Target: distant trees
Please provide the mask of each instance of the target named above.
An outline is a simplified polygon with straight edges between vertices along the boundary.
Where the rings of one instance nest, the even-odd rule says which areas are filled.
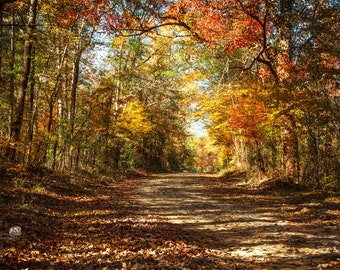
[[[132,1],[123,3],[111,1],[53,1],[41,2],[31,1],[1,2],[2,21],[1,26],[1,62],[2,87],[1,98],[0,151],[2,160],[11,160],[33,166],[42,165],[59,170],[74,170],[84,168],[103,172],[128,170],[132,168],[145,168],[158,170],[171,169],[179,169],[183,167],[184,153],[186,136],[184,111],[180,105],[184,97],[180,90],[180,72],[177,68],[176,53],[165,30],[163,38],[153,30],[147,28],[146,23],[151,23],[153,14],[163,6],[155,2],[152,9]],[[103,54],[109,54],[105,61],[95,54],[96,48],[103,48]]]
[[[339,163],[339,79],[339,6],[333,1],[239,1],[208,2],[196,1],[197,5],[203,7],[201,15],[194,17],[194,7],[189,7],[188,1],[178,1],[176,15],[187,22],[199,37],[211,47],[213,52],[217,56],[215,69],[211,69],[211,78],[219,78],[211,81],[211,88],[203,97],[202,106],[209,115],[210,120],[209,131],[219,145],[227,146],[233,154],[229,159],[233,164],[248,169],[252,169],[270,175],[283,175],[291,180],[309,185],[339,187],[339,172],[337,168]],[[210,31],[211,25],[220,26],[223,30]],[[205,14],[209,14],[210,19],[206,18]]]
[[[120,168],[128,165],[157,170],[169,169],[180,169],[183,165],[183,152],[187,135],[185,128],[185,108],[182,108],[181,103],[184,97],[180,89],[180,75],[176,65],[176,52],[172,53],[173,45],[169,42],[169,37],[158,37],[155,42],[152,35],[147,37],[122,37],[113,39],[110,61],[110,70],[112,70],[96,91],[103,89],[109,94],[108,100],[111,111],[106,120],[106,136],[110,136],[110,140],[105,139],[106,143],[111,141],[108,147],[113,149],[114,156],[105,154],[102,156],[114,158],[115,167]],[[98,113],[98,110],[92,110],[94,114]],[[105,108],[105,112],[110,111]]]
[[[340,173],[339,120],[339,7],[336,1],[324,0],[244,1],[240,0],[224,1],[181,0],[177,1],[110,1],[106,0],[60,1],[17,0],[13,1],[0,1],[0,74],[2,90],[0,94],[0,154],[2,160],[12,160],[31,165],[42,165],[61,170],[72,170],[82,168],[105,171],[135,168],[162,169],[179,169],[188,162],[193,165],[192,148],[187,146],[186,118],[192,112],[192,103],[196,115],[207,117],[209,134],[220,148],[219,154],[209,156],[220,165],[239,167],[269,176],[280,175],[297,182],[319,186],[338,186]],[[103,56],[104,62],[96,53],[101,47]]]

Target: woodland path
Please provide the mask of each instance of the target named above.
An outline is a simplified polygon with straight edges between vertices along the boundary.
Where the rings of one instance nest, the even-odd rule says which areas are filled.
[[[13,187],[13,178],[9,177],[9,182],[3,181],[0,187],[0,238],[0,269],[98,269],[107,270],[112,269],[127,270],[158,269],[229,269],[233,270],[256,269],[340,269],[340,202],[338,194],[308,191],[304,192],[278,186],[254,189],[244,185],[245,175],[232,173],[222,178],[205,175],[184,173],[151,175],[147,177],[121,180],[100,179],[95,175],[60,175],[47,172],[40,175],[24,172],[19,178],[21,184]],[[9,239],[8,228],[15,225],[22,227],[22,236],[17,239]]]
[[[148,179],[136,191],[135,198],[143,207],[145,213],[156,220],[163,220],[179,227],[187,233],[187,242],[203,247],[215,256],[225,259],[230,269],[243,269],[243,267],[251,269],[340,269],[340,234],[338,205],[329,202],[326,210],[323,198],[315,195],[290,192],[285,194],[279,194],[274,190],[254,189],[246,188],[239,177],[231,177],[221,181],[207,175],[202,175],[183,173],[157,175]]]

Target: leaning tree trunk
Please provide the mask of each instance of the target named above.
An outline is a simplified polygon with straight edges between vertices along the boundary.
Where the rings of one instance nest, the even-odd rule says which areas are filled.
[[[10,135],[12,143],[18,143],[20,139],[22,125],[25,106],[25,98],[27,90],[31,69],[31,63],[33,43],[33,38],[35,27],[37,10],[37,6],[38,0],[31,0],[28,15],[28,20],[26,28],[26,33],[24,45],[24,50],[22,71],[20,80],[20,84],[18,90],[15,112],[11,124],[11,133]],[[12,148],[10,159],[16,159],[16,148]]]

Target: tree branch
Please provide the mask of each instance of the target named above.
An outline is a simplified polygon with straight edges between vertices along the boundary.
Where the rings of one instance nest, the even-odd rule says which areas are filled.
[[[266,52],[268,46],[267,41],[267,26],[266,28],[267,20],[267,10],[265,11],[263,22],[260,18],[260,17],[248,11],[241,1],[242,0],[238,0],[238,2],[241,7],[243,11],[247,15],[253,19],[258,23],[259,23],[262,29],[262,39],[263,37],[262,44],[262,48],[260,52],[258,54],[253,60],[251,64],[246,68],[244,68],[244,70],[248,70],[252,68],[255,63],[255,62],[259,62],[267,66],[275,79],[276,82],[279,82],[279,78],[277,73],[271,61],[264,58],[263,54]],[[266,7],[267,8],[267,4]]]
[[[139,36],[157,29],[166,26],[178,26],[182,27],[187,30],[196,38],[202,41],[205,41],[204,38],[200,37],[196,32],[192,31],[192,29],[189,25],[178,19],[173,17],[163,17],[160,19],[164,19],[164,22],[163,22],[159,24],[144,28],[143,27],[139,28],[123,28],[115,29],[119,32],[124,31],[130,32],[130,34],[118,34],[121,36]],[[166,21],[166,20],[170,20],[171,21]]]

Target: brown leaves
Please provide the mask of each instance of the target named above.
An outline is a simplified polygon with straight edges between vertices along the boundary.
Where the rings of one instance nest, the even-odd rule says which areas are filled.
[[[166,222],[158,217],[145,214],[130,198],[134,186],[141,183],[134,180],[128,180],[118,183],[114,183],[107,181],[105,186],[90,183],[96,178],[84,180],[81,182],[66,176],[58,176],[58,182],[55,182],[55,176],[44,175],[44,180],[41,184],[45,190],[43,194],[37,193],[30,187],[6,191],[11,195],[6,202],[1,214],[3,221],[0,225],[2,231],[8,232],[8,227],[13,224],[22,225],[22,237],[16,241],[8,241],[2,244],[2,250],[0,260],[0,267],[7,269],[22,269],[26,268],[41,269],[51,268],[64,269],[76,268],[97,269],[158,269],[182,269],[186,268],[195,269],[199,264],[200,269],[222,268],[226,264],[215,251],[209,250],[188,241],[189,235],[178,226]],[[29,207],[16,207],[15,201],[23,195],[31,201]],[[65,193],[66,186],[72,187],[72,192]]]
[[[218,247],[224,240],[211,237],[218,231],[209,231],[188,229],[188,223],[179,224],[167,222],[160,214],[167,215],[161,211],[158,215],[146,213],[149,210],[137,203],[134,193],[137,187],[148,185],[143,179],[114,182],[107,180],[105,185],[99,185],[95,182],[97,178],[89,178],[82,175],[83,183],[75,185],[76,179],[65,176],[58,178],[60,182],[54,182],[55,177],[44,175],[44,194],[34,193],[32,188],[10,189],[5,190],[10,196],[4,201],[4,193],[0,193],[0,201],[5,207],[1,208],[1,231],[8,233],[8,226],[15,224],[22,226],[22,237],[14,241],[2,241],[1,248],[0,266],[4,269],[71,269],[193,269],[256,269],[260,262],[243,260],[238,254],[258,253],[256,245],[245,248],[240,247],[236,240],[249,241],[258,235],[259,244],[273,239],[273,235],[284,236],[283,240],[296,245],[300,253],[311,250],[316,247],[304,247],[302,231],[297,234],[296,230],[302,227],[310,233],[316,230],[321,232],[323,221],[310,225],[310,215],[321,218],[321,203],[301,204],[300,208],[292,206],[299,201],[289,201],[281,212],[265,214],[285,216],[286,221],[270,224],[265,220],[245,219],[244,211],[250,206],[257,211],[268,211],[282,199],[274,195],[266,195],[261,191],[236,189],[227,185],[227,178],[221,189],[220,180],[206,179],[196,187],[198,193],[206,192],[212,196],[228,200],[235,213],[229,217],[222,232],[229,234],[225,240],[228,245],[223,249]],[[32,200],[30,207],[20,208],[15,206],[16,199],[23,195],[23,189],[26,197]],[[324,254],[335,254],[336,250],[328,246],[335,241],[324,238]],[[252,222],[266,222],[266,227],[253,227],[247,234],[247,229]],[[327,200],[328,205],[333,206],[325,220],[337,212],[331,211],[339,202],[335,200]],[[333,233],[337,220],[330,220],[327,226],[329,232]],[[320,259],[320,263],[334,265],[337,261],[332,257],[330,260]],[[202,211],[200,204],[191,203],[192,211]],[[64,186],[72,187],[72,193],[65,194]],[[155,191],[158,197],[166,199],[165,194]],[[272,257],[261,257],[268,264]],[[262,245],[263,252],[268,252],[268,246]],[[154,207],[162,205],[160,200]],[[300,238],[292,238],[296,233]],[[190,183],[187,177],[185,186]],[[186,194],[182,185],[182,194]],[[173,176],[171,184],[175,184]],[[269,238],[272,229],[274,233]],[[287,232],[283,231],[283,226]]]

